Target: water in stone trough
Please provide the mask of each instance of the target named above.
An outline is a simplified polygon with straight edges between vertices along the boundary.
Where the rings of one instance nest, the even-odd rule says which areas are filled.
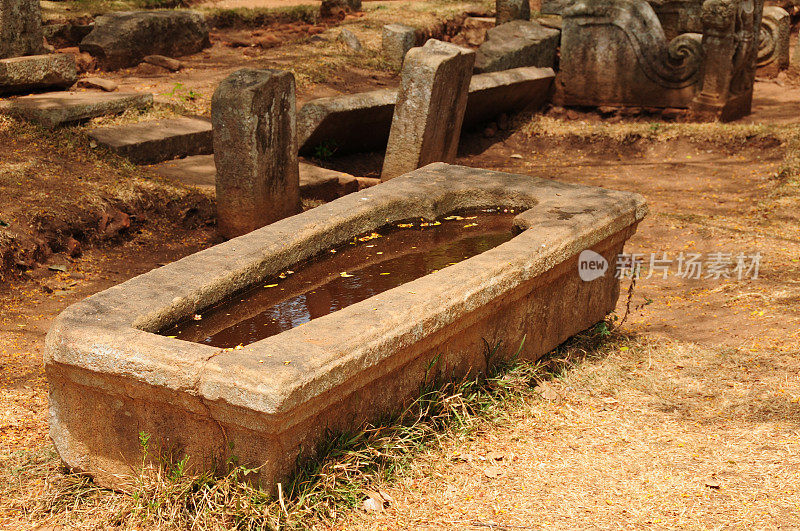
[[[162,331],[163,335],[223,348],[249,344],[303,324],[486,251],[511,239],[513,220],[518,210],[495,208],[460,212],[431,221],[418,219],[396,222],[358,237],[323,253],[221,302]]]

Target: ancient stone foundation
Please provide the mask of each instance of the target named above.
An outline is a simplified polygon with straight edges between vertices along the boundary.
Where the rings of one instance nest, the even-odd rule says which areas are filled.
[[[212,117],[214,141],[214,154],[217,171],[216,190],[218,232],[227,238],[235,237],[296,213],[300,211],[299,180],[296,137],[295,84],[293,74],[284,71],[242,69],[232,74],[220,83],[212,98]]]
[[[338,433],[378,419],[416,398],[426,378],[457,378],[486,370],[485,343],[502,345],[504,356],[512,356],[522,343],[520,357],[534,361],[572,335],[592,326],[615,308],[620,288],[612,265],[647,210],[643,198],[636,194],[438,163],[299,214],[152,271],[71,306],[54,321],[46,340],[45,369],[50,387],[50,434],[60,456],[70,468],[91,474],[99,484],[114,488],[130,487],[141,470],[140,433],[149,435],[152,460],[165,451],[177,459],[188,456],[187,473],[208,470],[224,473],[227,459],[234,454],[242,465],[262,468],[247,478],[271,490],[293,472],[297,458],[310,457],[326,432]],[[514,222],[520,233],[507,242],[481,254],[263,340],[239,348],[226,350],[156,334],[162,329],[294,265],[382,225],[411,217],[433,219],[463,208],[483,208],[500,204],[520,210]],[[611,266],[605,275],[586,283],[579,276],[577,258],[587,248],[601,254]]]

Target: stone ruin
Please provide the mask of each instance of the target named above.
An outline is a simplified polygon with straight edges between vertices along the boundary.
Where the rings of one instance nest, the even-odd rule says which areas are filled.
[[[563,30],[561,44],[561,69],[557,82],[557,101],[565,105],[585,106],[627,106],[688,109],[691,118],[702,120],[732,120],[750,113],[763,0],[705,0],[698,15],[678,17],[688,27],[700,26],[702,33],[682,32],[682,28],[672,29],[670,35],[678,33],[670,39],[653,6],[643,0],[581,0],[563,9]]]
[[[44,43],[39,0],[0,0],[0,95],[53,88],[62,89],[72,86],[77,80],[77,68],[73,57],[60,54],[47,54]]]

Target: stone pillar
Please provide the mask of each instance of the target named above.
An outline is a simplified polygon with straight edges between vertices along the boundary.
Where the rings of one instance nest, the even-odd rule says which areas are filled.
[[[41,13],[39,0],[0,0],[0,59],[6,58],[41,54],[45,52],[43,41],[43,35]]]
[[[403,60],[406,54],[416,44],[416,32],[415,28],[401,24],[386,24],[382,30],[382,51],[384,56],[394,67],[398,69],[402,66]]]
[[[424,46],[411,49],[406,56],[401,76],[401,83],[395,108],[382,173],[382,181],[407,173],[432,162],[453,162],[456,156],[475,58],[474,51],[451,44],[431,39]]]
[[[530,20],[530,9],[529,0],[496,0],[496,25],[500,25],[515,20]]]
[[[736,48],[735,24],[738,7],[736,0],[706,0],[702,7],[703,36],[702,41],[705,54],[704,71],[700,92],[690,104],[690,114],[692,118],[705,121],[718,119],[722,112],[728,99],[733,72],[733,59]]]
[[[221,81],[212,98],[212,112],[214,155],[217,172],[216,191],[218,230],[226,238],[236,237],[301,211],[299,191],[299,171],[296,140],[295,83],[293,75],[289,72],[268,69],[262,70],[240,69]]]

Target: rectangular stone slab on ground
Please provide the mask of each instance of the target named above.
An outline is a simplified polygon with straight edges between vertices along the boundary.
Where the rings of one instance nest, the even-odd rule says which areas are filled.
[[[312,165],[304,162],[299,162],[299,183],[301,198],[331,200],[374,184],[375,179],[361,178],[344,173]],[[196,155],[155,165],[150,169],[163,178],[201,189],[206,192],[215,193],[216,189],[216,169],[213,155]]]
[[[180,118],[146,121],[137,123],[95,128],[88,131],[87,135],[101,145],[137,164],[153,164],[181,157],[213,153],[213,140],[212,125],[209,119],[193,117],[182,117]]]
[[[144,109],[152,105],[153,96],[149,93],[62,92],[53,92],[15,98],[0,102],[0,112],[17,116],[40,124],[48,128],[54,128],[61,125],[80,122],[96,117],[117,114],[121,113],[128,109]]]
[[[71,306],[54,321],[46,340],[45,368],[50,387],[50,433],[58,452],[68,467],[91,474],[100,485],[123,489],[136,481],[142,462],[139,434],[149,434],[151,451],[160,448],[188,457],[187,473],[203,469],[225,473],[226,459],[235,454],[240,464],[262,468],[249,479],[271,489],[292,474],[297,458],[310,457],[327,430],[339,433],[398,410],[402,403],[416,397],[423,382],[437,373],[455,378],[485,370],[484,341],[502,345],[503,355],[512,356],[525,338],[520,357],[535,360],[571,336],[593,325],[614,309],[620,290],[613,263],[648,208],[638,194],[437,163],[283,220],[149,272]],[[333,247],[385,224],[413,217],[435,218],[465,208],[480,208],[500,205],[521,209],[514,223],[522,233],[498,247],[300,326],[238,349],[226,350],[159,335],[155,332]],[[611,264],[605,275],[586,283],[579,278],[577,256],[588,248],[600,254]]]
[[[77,66],[73,55],[67,54],[45,54],[5,59],[0,59],[0,96],[10,94],[69,88],[77,81]]]
[[[301,154],[315,156],[321,145],[338,154],[386,149],[397,93],[394,89],[381,89],[361,93],[317,99],[307,102],[298,113],[298,142]],[[555,75],[553,69],[529,67],[476,75],[472,75],[463,126],[463,130],[467,130],[494,118],[503,113],[517,112],[527,108],[538,108],[546,102],[549,97]]]
[[[381,175],[382,180],[393,178],[433,162],[454,162],[457,152],[475,56],[475,51],[431,38],[424,46],[411,49],[404,59],[400,86],[395,107]]]

